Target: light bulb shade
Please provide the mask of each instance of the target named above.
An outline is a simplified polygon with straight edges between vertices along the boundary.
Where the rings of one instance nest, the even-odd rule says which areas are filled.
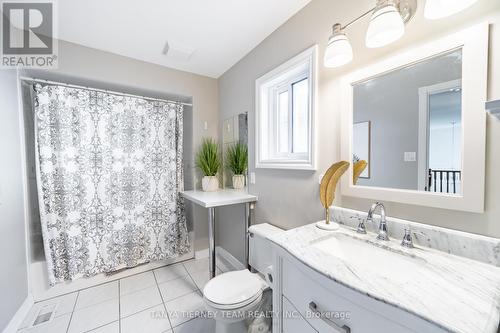
[[[425,18],[432,20],[444,18],[455,14],[466,9],[471,6],[479,0],[427,0],[425,5],[424,14]]]
[[[366,46],[370,48],[378,48],[389,44],[397,40],[403,36],[405,31],[405,26],[399,10],[393,5],[386,5],[376,9],[372,15],[369,25],[366,37]]]
[[[339,67],[348,63],[352,61],[353,57],[353,50],[351,45],[346,35],[342,33],[334,34],[330,39],[324,55],[324,66],[331,68]]]

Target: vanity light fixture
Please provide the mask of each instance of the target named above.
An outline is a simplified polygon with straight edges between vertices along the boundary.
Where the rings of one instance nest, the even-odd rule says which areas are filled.
[[[479,0],[427,0],[424,11],[424,17],[427,19],[432,20],[444,18],[453,15],[466,9],[476,3]]]
[[[352,61],[353,57],[353,50],[348,38],[344,32],[348,27],[363,18],[371,14],[371,18],[366,37],[366,45],[370,48],[381,47],[390,44],[403,36],[405,31],[404,25],[412,18],[416,11],[417,5],[417,0],[377,0],[375,7],[364,13],[347,24],[343,26],[338,23],[333,26],[333,33],[329,39],[324,58],[324,66],[332,68],[342,66]]]
[[[379,0],[370,20],[366,36],[366,46],[369,48],[378,48],[389,44],[401,38],[405,32],[405,24],[395,1],[389,1]]]
[[[353,57],[353,52],[352,47],[349,40],[343,31],[341,24],[336,23],[333,27],[333,32],[329,39],[327,48],[325,52],[324,59],[324,66],[331,68],[339,67],[348,63],[352,61]]]
[[[338,23],[333,26],[333,33],[329,39],[324,58],[324,66],[331,68],[339,67],[352,61],[353,57],[353,50],[348,38],[344,32],[348,27],[371,13],[371,17],[366,36],[366,46],[369,48],[375,48],[385,46],[401,38],[405,32],[405,25],[415,14],[417,7],[417,0],[377,0],[375,7],[359,16],[344,26]],[[475,4],[479,0],[427,0],[425,5],[424,14],[425,18],[432,20],[442,18],[453,15]]]

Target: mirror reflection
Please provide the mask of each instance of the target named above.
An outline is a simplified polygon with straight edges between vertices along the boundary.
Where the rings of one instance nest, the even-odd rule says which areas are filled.
[[[353,140],[352,144],[355,185],[456,194],[461,194],[462,138],[462,50],[458,49],[378,76],[353,85]]]

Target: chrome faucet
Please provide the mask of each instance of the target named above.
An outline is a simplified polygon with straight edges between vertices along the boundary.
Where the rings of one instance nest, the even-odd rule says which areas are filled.
[[[377,240],[389,241],[387,223],[386,219],[385,206],[379,202],[375,202],[371,207],[368,213],[366,220],[368,222],[373,222],[373,215],[378,208],[380,208],[380,213],[381,217],[379,226],[378,231]],[[361,234],[366,234],[366,228],[365,224],[362,219],[357,228],[357,232]]]

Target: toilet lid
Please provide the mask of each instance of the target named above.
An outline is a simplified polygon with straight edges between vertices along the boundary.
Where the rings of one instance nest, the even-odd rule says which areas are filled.
[[[224,273],[210,280],[204,288],[203,293],[205,298],[209,301],[215,304],[226,305],[235,305],[245,303],[254,299],[260,295],[265,286],[265,282],[257,275],[245,269],[245,270]]]

